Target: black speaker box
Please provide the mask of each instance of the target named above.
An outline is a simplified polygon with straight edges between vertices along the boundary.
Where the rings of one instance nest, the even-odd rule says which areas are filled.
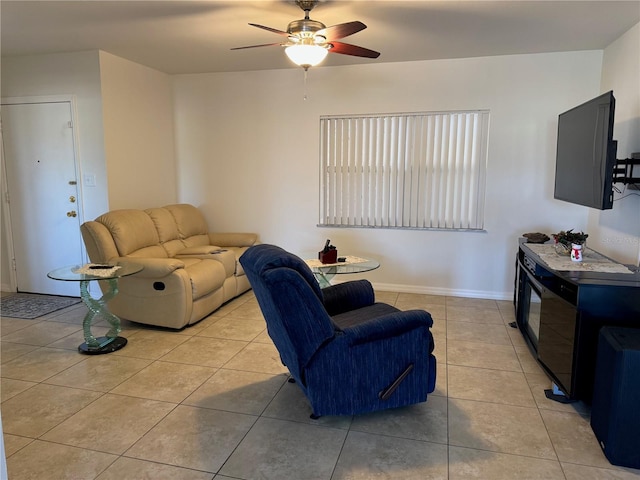
[[[612,327],[603,327],[599,334],[591,418],[591,426],[607,459],[615,465],[640,469],[640,329]]]

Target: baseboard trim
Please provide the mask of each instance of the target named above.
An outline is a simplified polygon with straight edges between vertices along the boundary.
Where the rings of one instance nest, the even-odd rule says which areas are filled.
[[[379,283],[372,282],[374,289],[381,291],[388,291],[406,293],[451,296],[458,297],[477,298],[497,300],[513,300],[513,292],[500,292],[471,290],[451,289],[436,287]]]

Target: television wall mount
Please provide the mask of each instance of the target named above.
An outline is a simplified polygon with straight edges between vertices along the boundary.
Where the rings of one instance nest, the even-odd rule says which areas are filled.
[[[621,159],[617,159],[614,171],[613,183],[632,184],[640,184],[640,152],[636,152],[631,155],[631,158]],[[636,176],[634,176],[634,167],[638,167],[637,170]]]

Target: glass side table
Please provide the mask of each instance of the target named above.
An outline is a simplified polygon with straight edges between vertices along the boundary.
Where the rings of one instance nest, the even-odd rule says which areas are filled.
[[[318,259],[310,259],[304,260],[307,264],[316,278],[321,288],[325,288],[329,286],[331,281],[335,275],[361,273],[377,269],[381,265],[378,261],[373,259],[351,256],[338,257],[345,258],[345,262],[339,262],[332,264],[322,264]]]
[[[98,354],[111,353],[124,347],[127,343],[127,339],[118,335],[121,331],[121,323],[119,318],[108,310],[106,303],[118,294],[118,280],[123,277],[135,274],[143,270],[143,266],[138,264],[126,262],[117,262],[119,263],[94,265],[96,264],[68,266],[51,271],[46,275],[51,279],[63,281],[75,281],[80,283],[81,300],[88,307],[88,311],[83,321],[83,327],[85,342],[78,347],[79,352],[87,354]],[[101,316],[108,321],[111,327],[106,336],[96,338],[91,332],[91,323],[96,316]],[[99,300],[90,296],[88,289],[90,281],[106,281],[108,289]]]

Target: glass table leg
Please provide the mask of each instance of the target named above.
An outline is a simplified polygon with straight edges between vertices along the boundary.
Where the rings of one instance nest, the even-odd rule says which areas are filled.
[[[324,269],[313,272],[316,279],[319,285],[322,289],[327,287],[331,285],[331,281],[336,273],[335,268],[330,268],[328,269]]]
[[[118,279],[106,279],[109,288],[100,299],[94,299],[90,294],[88,289],[90,281],[84,280],[80,282],[81,299],[88,309],[88,311],[83,321],[83,329],[85,342],[78,347],[80,352],[90,354],[94,354],[109,353],[118,350],[126,345],[128,339],[117,336],[121,331],[121,326],[120,319],[115,315],[108,311],[107,306],[107,302],[113,298],[118,292]],[[91,326],[93,319],[98,316],[101,316],[108,321],[111,327],[106,336],[96,338],[91,332]]]
[[[324,273],[320,272],[314,274],[319,285],[321,289],[325,288],[329,286],[330,286],[330,280],[332,276],[331,274],[328,279]]]

